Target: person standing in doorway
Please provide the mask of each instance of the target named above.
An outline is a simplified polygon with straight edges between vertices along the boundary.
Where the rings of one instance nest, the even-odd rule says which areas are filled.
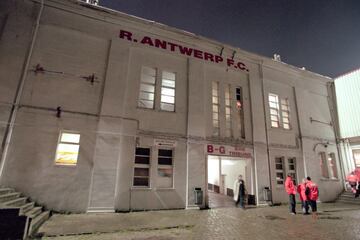
[[[289,206],[290,214],[296,214],[296,204],[295,197],[296,191],[295,187],[291,174],[288,174],[285,183],[285,189],[286,191],[289,196]]]
[[[310,206],[313,214],[316,214],[317,210],[317,201],[319,194],[318,185],[313,182],[312,182],[310,177],[307,177],[306,188],[306,192],[305,192]]]
[[[234,183],[234,200],[236,204],[236,206],[241,208],[244,209],[245,207],[244,203],[245,197],[245,184],[242,175],[239,175],[237,180]]]

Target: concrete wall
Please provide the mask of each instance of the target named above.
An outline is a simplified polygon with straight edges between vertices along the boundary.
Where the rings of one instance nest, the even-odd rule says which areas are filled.
[[[47,0],[43,11],[29,66],[25,71],[25,83],[21,98],[21,107],[18,112],[0,185],[14,187],[51,209],[74,212],[182,208],[195,206],[193,188],[199,187],[206,191],[207,177],[206,144],[246,147],[253,155],[250,168],[252,179],[247,181],[259,204],[263,202],[263,188],[272,186],[274,202],[283,202],[287,199],[281,186],[275,186],[274,156],[297,157],[298,180],[306,175],[311,175],[325,193],[320,200],[331,200],[341,189],[341,181],[321,179],[317,156],[320,148],[313,149],[317,143],[327,141],[334,143],[327,148],[336,153],[334,129],[330,126],[309,121],[310,117],[325,122],[333,121],[329,110],[326,82],[330,79],[237,49],[234,60],[245,63],[248,71],[227,67],[225,63],[217,63],[186,56],[175,51],[164,50],[117,37],[121,28],[130,31],[138,38],[148,36],[199,49],[228,58],[232,58],[233,48],[228,46],[221,50],[223,44],[161,25],[107,10],[86,6],[74,1]],[[3,139],[13,101],[31,40],[33,27],[39,10],[39,3],[28,1],[13,1],[8,0],[0,2],[0,78],[1,122],[0,137]],[[141,66],[148,66],[176,72],[176,112],[164,112],[159,109],[159,94],[155,110],[139,108],[137,104]],[[245,139],[241,138],[238,127],[233,124],[233,138],[225,138],[224,91],[225,84],[230,84],[232,88],[242,86],[243,92]],[[156,184],[158,147],[154,143],[154,139],[168,139],[176,142],[174,149],[174,188],[160,189]],[[81,133],[80,152],[77,167],[61,167],[54,164],[55,151],[60,130],[69,130]],[[288,130],[272,129],[269,125],[269,112],[267,100],[269,91],[289,98],[292,128]],[[146,146],[152,149],[150,188],[132,188],[135,146]],[[211,81],[218,81],[220,85],[220,137],[212,137]],[[97,80],[92,84],[84,78],[94,74]],[[33,72],[38,64],[49,72]],[[60,106],[63,110],[61,117],[56,117],[55,109]],[[238,116],[234,115],[233,123]]]

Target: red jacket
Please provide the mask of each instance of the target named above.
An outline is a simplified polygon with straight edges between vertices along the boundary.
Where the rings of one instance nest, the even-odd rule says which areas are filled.
[[[308,200],[316,201],[318,198],[319,193],[318,190],[318,186],[314,183],[311,181],[307,181],[306,186],[308,189],[309,187],[309,192],[307,196],[308,198]]]
[[[291,194],[296,194],[295,186],[291,177],[288,176],[286,179],[285,184],[285,188],[286,192],[290,195]]]
[[[306,192],[305,194],[306,188],[306,184],[304,183],[300,184],[297,187],[297,192],[298,192],[300,197],[300,201],[306,201],[307,199]]]
[[[354,174],[351,174],[347,176],[346,179],[348,182],[355,182],[355,183],[359,181],[359,180],[358,176]]]

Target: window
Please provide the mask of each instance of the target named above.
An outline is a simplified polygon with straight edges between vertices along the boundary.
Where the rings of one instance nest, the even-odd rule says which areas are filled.
[[[289,102],[287,98],[285,99],[281,99],[281,108],[282,120],[282,124],[284,129],[290,129],[290,124],[289,117],[290,113]]]
[[[226,137],[231,137],[232,135],[232,127],[231,104],[230,86],[231,85],[226,85],[225,88],[225,111],[226,129]]]
[[[280,126],[279,105],[278,96],[274,94],[269,94],[269,101],[270,113],[271,127],[273,127],[277,128]]]
[[[150,148],[147,148],[137,147],[135,151],[135,162],[134,171],[133,186],[140,187],[150,187]]]
[[[220,132],[219,117],[219,83],[217,82],[212,82],[212,109],[213,131],[213,135],[215,136],[219,136]]]
[[[243,100],[242,95],[242,89],[241,87],[237,87],[236,90],[235,95],[236,93],[236,107],[239,115],[238,122],[238,129],[240,130],[240,134],[241,138],[245,138],[244,120]]]
[[[322,177],[327,178],[329,178],[329,174],[328,170],[326,154],[325,152],[321,152],[319,153],[320,161],[320,165]]]
[[[296,158],[288,158],[288,174],[290,174],[294,180],[298,179],[296,177]]]
[[[166,111],[170,111],[174,112],[175,110],[175,73],[164,71],[162,72],[161,91],[161,100],[160,109]]]
[[[360,167],[360,149],[354,149],[352,150],[353,156],[353,158],[355,163],[355,167]]]
[[[80,143],[80,134],[68,132],[61,132],[60,135],[57,147],[55,163],[57,165],[64,165],[75,166],[77,163],[79,151]]]
[[[275,165],[276,179],[276,183],[279,185],[283,185],[284,183],[285,170],[284,167],[284,158],[282,157],[276,157],[275,160]]]
[[[334,153],[330,153],[328,156],[328,160],[329,168],[331,173],[331,177],[337,179],[338,177],[336,162],[335,154]]]
[[[173,150],[163,149],[159,149],[158,152],[158,171],[157,186],[160,188],[172,188],[173,186]]]
[[[140,92],[139,95],[138,106],[143,108],[154,109],[155,94],[156,80],[156,69],[154,68],[146,67],[142,67],[141,74]]]
[[[280,105],[279,107],[279,96],[275,94],[269,93],[269,101],[270,115],[271,127],[275,128],[279,128],[281,127],[288,130],[291,128],[290,121],[290,111],[289,102],[287,98],[284,98],[280,100],[281,107]]]

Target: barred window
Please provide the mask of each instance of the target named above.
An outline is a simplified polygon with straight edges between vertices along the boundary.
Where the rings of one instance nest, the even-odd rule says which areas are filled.
[[[173,150],[165,149],[159,149],[158,152],[158,170],[157,187],[162,188],[172,188],[173,186]]]
[[[219,136],[220,132],[219,115],[219,83],[214,81],[213,83],[212,81],[212,112],[213,130],[213,135],[215,136]]]
[[[140,89],[138,102],[138,106],[143,108],[154,109],[155,96],[156,78],[156,69],[154,68],[147,67],[143,66],[142,69],[141,76]]]
[[[275,167],[276,179],[276,183],[279,185],[283,185],[284,183],[285,170],[284,167],[284,157],[276,157],[275,160]]]
[[[231,110],[232,112],[231,104],[231,100],[230,85],[226,85],[225,88],[225,111],[226,129],[226,137],[231,137],[232,135],[232,115]]]
[[[134,169],[133,186],[140,187],[150,187],[150,152],[151,154],[150,148],[137,147],[135,150],[135,162]]]
[[[162,73],[161,93],[161,101],[160,108],[161,110],[174,112],[175,110],[175,73],[164,71]]]
[[[270,113],[271,127],[278,128],[280,127],[280,119],[279,108],[279,104],[278,95],[273,94],[269,94],[269,101]]]

